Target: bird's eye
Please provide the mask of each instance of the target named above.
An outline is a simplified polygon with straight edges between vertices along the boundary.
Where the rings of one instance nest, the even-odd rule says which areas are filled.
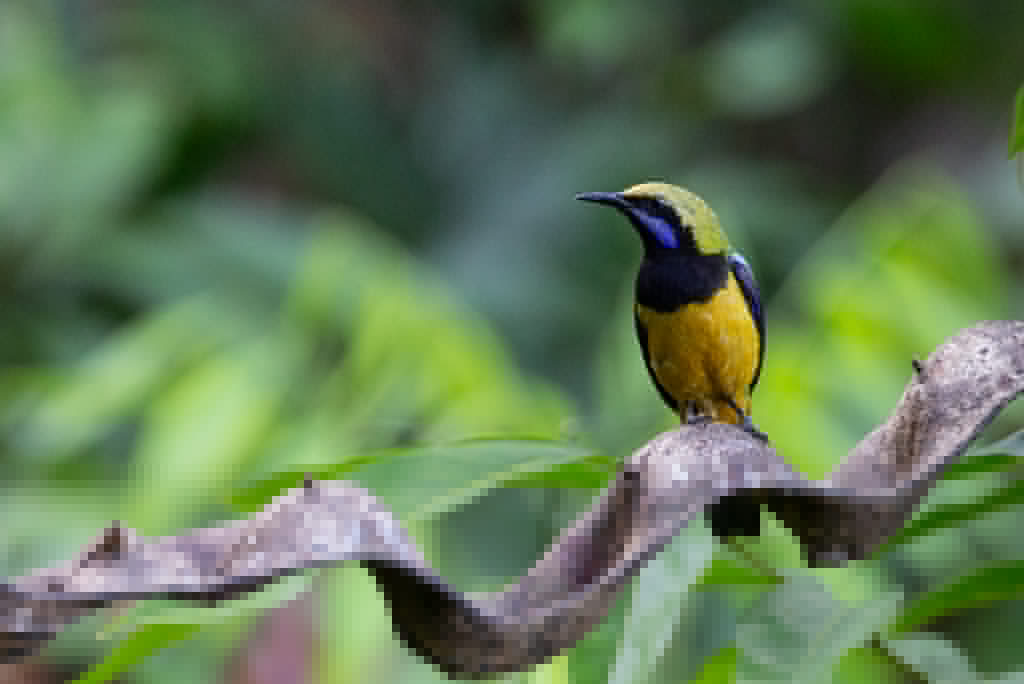
[[[658,217],[670,223],[675,224],[679,222],[679,217],[677,212],[666,202],[660,198],[648,197],[643,197],[633,201],[634,206],[650,215]]]

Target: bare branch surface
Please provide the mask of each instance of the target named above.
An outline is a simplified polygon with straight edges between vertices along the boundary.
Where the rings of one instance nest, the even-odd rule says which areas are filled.
[[[983,322],[954,336],[916,367],[904,394],[888,420],[859,443],[827,480],[813,483],[796,474],[771,447],[728,425],[690,426],[662,434],[634,453],[609,488],[518,583],[499,593],[472,596],[458,592],[433,570],[396,519],[367,490],[348,482],[309,482],[274,499],[262,512],[244,520],[171,537],[143,538],[115,524],[72,561],[0,585],[0,662],[13,662],[32,652],[69,623],[116,600],[161,597],[229,600],[289,573],[354,560],[368,566],[391,603],[396,633],[445,672],[468,676],[525,669],[574,644],[604,617],[617,592],[696,515],[706,509],[725,532],[762,504],[774,510],[799,537],[811,564],[838,564],[864,556],[899,529],[948,464],[955,459],[1005,405],[1024,390],[1024,322]]]

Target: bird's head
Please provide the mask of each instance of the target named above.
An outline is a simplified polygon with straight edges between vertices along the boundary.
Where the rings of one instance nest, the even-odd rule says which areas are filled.
[[[621,192],[592,192],[577,194],[576,199],[604,204],[614,207],[626,215],[642,239],[646,255],[652,257],[678,250],[705,255],[725,252],[729,247],[727,238],[711,208],[698,196],[682,188],[669,184],[657,182],[649,182],[633,186]]]

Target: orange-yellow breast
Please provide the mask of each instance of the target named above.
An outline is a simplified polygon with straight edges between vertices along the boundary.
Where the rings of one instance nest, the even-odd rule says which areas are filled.
[[[705,301],[688,304],[671,313],[660,313],[637,304],[636,315],[647,331],[647,342],[651,368],[660,383],[682,408],[686,402],[696,402],[700,412],[719,422],[739,423],[739,418],[723,398],[730,397],[745,413],[750,414],[750,385],[758,362],[760,339],[746,302],[736,280],[730,272],[726,286]]]

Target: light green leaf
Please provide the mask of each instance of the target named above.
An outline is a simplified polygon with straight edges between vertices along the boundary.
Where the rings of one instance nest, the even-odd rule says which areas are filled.
[[[44,393],[36,409],[18,432],[21,448],[55,461],[84,448],[117,425],[118,421],[139,410],[153,394],[188,362],[201,356],[238,334],[210,297],[199,297],[180,302],[110,336],[89,354],[72,370],[64,373]]]
[[[726,647],[721,649],[713,656],[706,660],[701,671],[693,681],[693,684],[732,684],[735,680],[736,664],[739,651],[734,647]]]
[[[391,457],[370,463],[357,471],[353,477],[387,503],[397,515],[408,521],[429,519],[483,495],[488,491],[527,474],[541,472],[553,466],[584,459],[592,452],[584,447],[543,440],[481,439],[449,445],[441,444],[394,451]]]
[[[212,502],[215,492],[237,477],[242,465],[256,453],[275,421],[280,397],[276,387],[275,371],[288,364],[289,354],[265,338],[208,359],[190,369],[150,407],[140,442],[138,458],[141,475],[138,509],[134,523],[150,533],[164,532],[170,527],[187,521],[188,517]]]
[[[576,682],[607,682],[619,652],[625,631],[625,623],[629,600],[628,592],[624,592],[612,604],[608,616],[597,624],[576,646],[569,651],[570,667]]]
[[[851,649],[838,660],[829,681],[833,684],[907,684],[907,666],[873,642],[872,644]]]
[[[563,653],[554,657],[549,661],[539,666],[532,671],[524,674],[523,678],[524,684],[570,684],[575,681],[571,676],[568,654]]]
[[[110,681],[160,650],[191,637],[199,629],[199,625],[187,623],[158,622],[143,624],[128,637],[121,640],[112,652],[98,665],[74,681],[74,684],[102,684]]]
[[[882,626],[886,624],[901,602],[895,597],[883,596],[873,600],[849,602],[836,600],[817,578],[799,575],[791,577],[775,591],[761,592],[747,615],[738,622],[737,645],[741,654],[737,667],[737,681],[801,682],[809,684],[825,681],[837,662],[851,649],[861,646]]]
[[[210,605],[155,599],[137,603],[114,616],[104,631],[105,638],[118,642],[114,647],[93,670],[86,675],[89,679],[78,680],[75,684],[93,684],[107,681],[117,674],[136,667],[143,671],[154,663],[149,658],[160,650],[192,636],[202,634],[204,638],[193,642],[189,647],[199,650],[206,648],[229,650],[250,633],[253,622],[287,601],[293,600],[310,586],[308,575],[283,578],[242,598]]]
[[[308,473],[315,479],[331,479],[344,476],[365,486],[406,521],[427,519],[467,503],[497,487],[514,486],[523,481],[530,482],[551,470],[586,462],[594,456],[586,447],[539,439],[475,439],[460,442],[384,450],[362,455],[336,465],[312,467],[278,474],[235,495],[233,504],[245,510],[255,510],[286,488],[299,485]]]
[[[933,635],[920,635],[906,638],[886,640],[885,647],[890,653],[899,658],[918,674],[926,678],[930,684],[970,684],[981,681],[967,657],[948,641]]]
[[[770,573],[747,564],[742,564],[736,560],[720,554],[706,567],[704,572],[696,582],[695,588],[700,589],[721,588],[730,586],[741,585],[766,588],[780,584],[785,581],[782,576]]]
[[[715,549],[714,539],[703,526],[692,526],[681,534],[646,567],[639,572],[633,583],[632,600],[626,619],[622,642],[609,681],[617,684],[623,682],[638,683],[647,682],[658,666],[678,627],[683,615],[691,611],[693,597],[687,590],[707,569]]]

